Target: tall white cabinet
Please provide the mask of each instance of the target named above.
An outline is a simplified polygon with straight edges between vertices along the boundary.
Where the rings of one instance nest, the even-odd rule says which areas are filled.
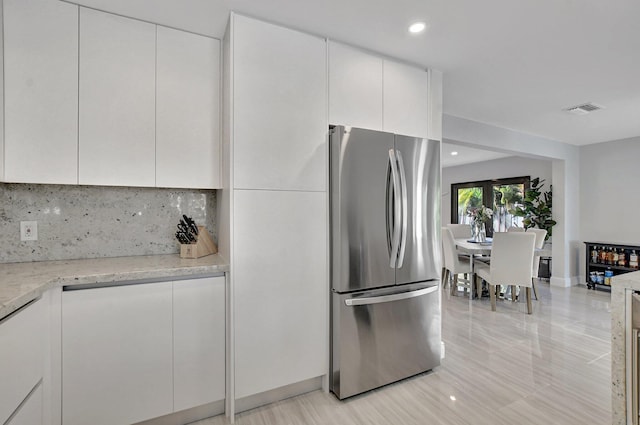
[[[245,189],[324,191],[326,187],[326,116],[327,112],[326,43],[323,39],[244,17],[236,16],[233,22],[234,34],[233,52],[234,176],[234,189]]]
[[[324,192],[236,190],[235,199],[234,282],[235,288],[235,350],[236,354],[235,395],[238,399],[324,375],[327,368],[327,355],[326,330],[327,324],[326,225],[326,196]]]
[[[73,184],[77,183],[78,103],[78,6],[63,2],[44,0],[3,0],[4,37],[5,154],[7,159],[5,167],[5,180],[11,182]]]
[[[221,198],[227,209],[220,218],[229,221],[231,262],[235,387],[232,395],[242,409],[252,406],[251,397],[291,385],[316,379],[326,374],[328,368],[327,237],[327,100],[326,43],[323,39],[242,16],[233,14],[226,42],[230,47],[225,79],[229,95],[228,131],[224,143],[228,143],[224,160],[229,162],[227,185]]]
[[[155,57],[156,29],[155,25],[83,8],[80,12],[79,110],[79,184],[108,185],[155,186]]]

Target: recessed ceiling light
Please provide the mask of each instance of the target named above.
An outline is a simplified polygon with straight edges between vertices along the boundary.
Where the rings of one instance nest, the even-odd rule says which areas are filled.
[[[456,151],[452,151],[451,154],[453,156],[457,156],[458,154],[458,152]]]
[[[426,24],[423,22],[417,22],[412,24],[411,24],[408,29],[410,33],[416,34],[422,32],[426,29]]]

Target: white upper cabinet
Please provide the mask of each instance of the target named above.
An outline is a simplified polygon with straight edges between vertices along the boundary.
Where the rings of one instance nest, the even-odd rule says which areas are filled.
[[[320,38],[241,16],[233,15],[233,49],[232,53],[233,87],[234,187],[242,189],[265,189],[326,191],[327,124],[327,92],[326,41]]]
[[[352,126],[376,130],[382,130],[383,126],[383,60],[360,50],[330,41],[329,46],[329,120],[331,124]]]
[[[430,137],[430,121],[435,120],[437,113],[430,117],[430,106],[433,102],[430,98],[430,74],[426,70],[385,59],[339,43],[329,42],[329,120],[331,124],[352,126],[424,138]]]
[[[74,184],[78,182],[77,154],[78,132],[78,6],[63,2],[46,0],[5,0],[3,14],[4,25],[5,149],[5,182]]]
[[[79,99],[79,183],[97,185],[155,186],[155,52],[156,29],[155,25],[83,8],[80,8]]]
[[[427,71],[400,63],[384,60],[383,107],[384,112],[383,121],[383,130],[389,132],[410,136],[428,138],[429,75]]]
[[[159,26],[157,26],[157,62],[156,179],[156,187],[220,188],[220,186],[220,44],[219,40]]]

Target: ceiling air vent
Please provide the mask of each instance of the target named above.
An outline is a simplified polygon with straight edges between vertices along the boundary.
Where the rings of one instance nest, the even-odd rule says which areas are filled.
[[[583,104],[567,108],[564,109],[564,111],[577,115],[585,115],[589,113],[604,108],[601,106],[597,105],[593,103],[587,103]]]

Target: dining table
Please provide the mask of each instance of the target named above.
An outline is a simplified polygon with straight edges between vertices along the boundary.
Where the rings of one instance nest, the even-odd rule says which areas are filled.
[[[471,270],[469,280],[471,282],[470,299],[480,296],[475,289],[475,262],[482,258],[488,259],[491,254],[492,242],[492,238],[487,238],[485,242],[474,242],[465,238],[454,239],[457,250],[461,253],[469,256]]]
[[[458,252],[469,256],[471,270],[469,280],[471,282],[470,299],[480,296],[475,289],[475,264],[477,261],[488,260],[490,259],[492,244],[492,238],[487,238],[485,242],[477,242],[464,238],[459,238],[454,240]],[[535,249],[534,257],[547,256],[551,256],[551,251],[547,248]]]

